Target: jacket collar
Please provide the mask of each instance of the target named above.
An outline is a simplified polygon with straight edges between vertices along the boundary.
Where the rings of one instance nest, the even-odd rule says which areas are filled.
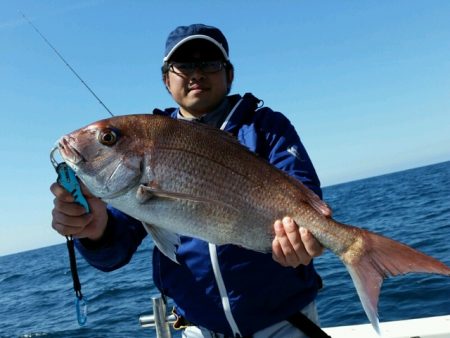
[[[246,121],[250,121],[253,119],[253,115],[258,106],[261,101],[250,93],[245,93],[244,96],[236,95],[230,96],[230,100],[232,109],[230,110],[231,114],[224,130],[225,130],[235,135],[242,125],[246,123]]]
[[[242,96],[238,94],[234,95],[230,95],[228,98],[229,105],[231,108],[228,114],[226,123],[225,130],[231,133],[235,134],[241,125],[248,121],[252,120],[252,116],[255,110],[257,110],[259,105],[262,101],[250,93],[246,93]],[[169,116],[176,119],[179,111],[179,108],[168,108],[161,110],[157,108],[153,110],[153,114],[158,115],[162,115]]]

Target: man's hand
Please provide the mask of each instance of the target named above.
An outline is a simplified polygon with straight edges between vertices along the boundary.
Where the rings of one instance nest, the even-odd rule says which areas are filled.
[[[322,246],[306,228],[299,228],[292,218],[288,217],[284,217],[282,221],[278,220],[274,223],[275,237],[272,243],[272,254],[274,260],[284,266],[296,267],[301,264],[306,265],[310,263],[313,257],[319,256],[323,253],[324,249]]]
[[[50,188],[51,192],[55,195],[54,203],[54,207],[52,211],[52,227],[59,233],[65,236],[72,235],[78,238],[88,238],[92,240],[97,240],[101,238],[106,228],[108,216],[106,210],[106,204],[102,201],[90,193],[85,186],[81,184],[83,194],[86,198],[90,207],[90,213],[86,213],[85,208],[75,202],[73,196],[60,185],[57,183],[53,183]]]

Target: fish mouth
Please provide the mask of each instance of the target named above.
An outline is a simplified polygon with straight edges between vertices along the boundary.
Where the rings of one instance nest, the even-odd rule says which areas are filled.
[[[60,153],[64,160],[76,165],[81,162],[85,162],[85,159],[72,143],[71,145],[70,138],[66,136],[63,136],[58,143],[58,148]]]

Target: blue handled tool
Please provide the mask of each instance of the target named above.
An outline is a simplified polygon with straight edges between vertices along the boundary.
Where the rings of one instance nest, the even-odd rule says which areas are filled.
[[[88,214],[90,210],[88,203],[86,199],[82,193],[80,185],[74,171],[64,162],[60,162],[55,169],[58,175],[57,182],[67,190],[74,198],[76,202],[84,207]]]
[[[58,175],[57,182],[73,196],[75,202],[83,206],[88,214],[90,211],[89,205],[81,190],[81,187],[74,171],[64,162],[58,163],[54,157],[55,151],[59,149],[55,146],[50,153],[50,159]],[[81,291],[81,284],[78,276],[75,252],[74,247],[73,237],[71,236],[66,236],[68,252],[69,252],[70,267],[72,275],[73,285],[76,296],[75,304],[78,324],[81,326],[85,325],[87,321],[87,302]]]

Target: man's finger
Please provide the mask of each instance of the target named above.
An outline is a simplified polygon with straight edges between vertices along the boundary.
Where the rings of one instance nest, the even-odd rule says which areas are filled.
[[[58,212],[59,212],[68,216],[81,216],[87,213],[84,207],[77,203],[71,202],[65,202],[58,198],[54,198],[54,209]]]
[[[284,217],[281,226],[276,227],[276,239],[278,239],[282,251],[284,255],[284,260],[288,266],[295,267],[301,264],[307,264],[310,262],[311,258],[306,252],[303,246],[300,235],[298,231],[298,227],[293,220],[289,217]]]
[[[293,218],[288,217],[284,217],[282,222],[284,229],[286,235],[289,242],[290,247],[297,253],[297,255],[303,251],[305,251],[299,231],[299,228],[292,219]]]
[[[307,253],[310,257],[315,257],[319,256],[323,253],[324,249],[324,248],[314,237],[306,228],[301,227],[299,232],[300,232],[301,239],[305,249]]]
[[[61,200],[62,201],[69,202],[73,202],[74,200],[73,196],[65,189],[58,183],[57,184],[56,182],[51,185],[50,189],[54,196]]]
[[[52,214],[53,218],[53,222],[56,223],[60,224],[64,226],[79,228],[84,228],[88,223],[92,221],[92,214],[77,215],[75,216],[68,215],[59,211],[55,209],[53,209]]]
[[[288,265],[286,261],[285,257],[280,244],[277,238],[275,238],[272,243],[272,256],[274,260],[283,266],[287,267]]]

